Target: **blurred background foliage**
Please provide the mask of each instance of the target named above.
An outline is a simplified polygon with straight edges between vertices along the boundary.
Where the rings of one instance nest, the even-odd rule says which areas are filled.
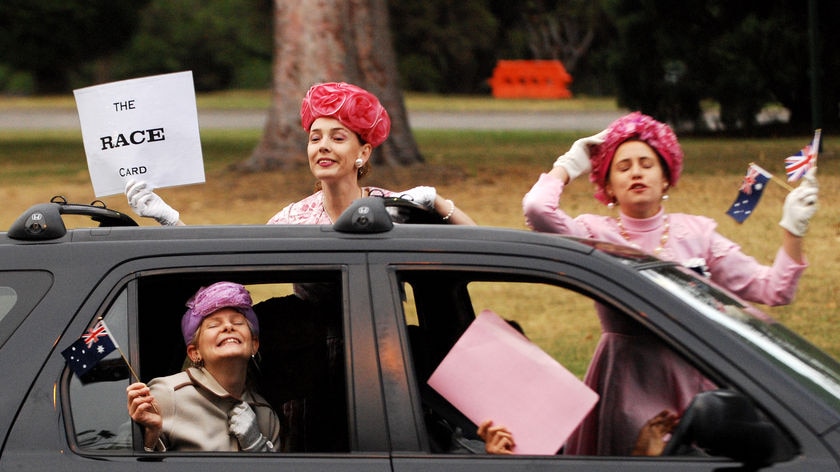
[[[406,91],[451,95],[489,95],[488,79],[499,59],[560,59],[574,78],[571,88],[575,96],[614,96],[620,106],[646,112],[686,130],[706,128],[701,111],[711,103],[719,109],[719,129],[757,132],[756,114],[772,103],[790,112],[785,128],[797,133],[811,128],[811,50],[819,65],[816,78],[822,85],[818,104],[826,127],[839,125],[840,89],[834,86],[840,78],[840,56],[827,45],[840,43],[840,30],[835,25],[840,13],[840,3],[835,0],[680,0],[460,0],[389,0],[393,44],[398,57],[401,87]],[[24,95],[69,93],[72,89],[115,80],[192,69],[197,91],[271,88],[274,1],[270,0],[6,0],[0,3],[0,94]],[[817,8],[815,27],[817,42],[813,50],[809,45],[809,8]]]

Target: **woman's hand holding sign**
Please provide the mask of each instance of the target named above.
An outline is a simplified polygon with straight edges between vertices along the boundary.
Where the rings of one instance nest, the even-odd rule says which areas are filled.
[[[167,204],[163,199],[153,192],[152,187],[146,182],[132,179],[127,182],[125,192],[131,209],[140,216],[152,218],[162,225],[184,225],[180,220],[179,212]]]

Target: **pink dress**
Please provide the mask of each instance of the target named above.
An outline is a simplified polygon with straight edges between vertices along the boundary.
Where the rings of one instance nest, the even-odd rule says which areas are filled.
[[[288,205],[270,219],[266,224],[333,224],[323,205],[323,192],[320,190],[315,193],[297,202]],[[375,187],[365,187],[368,191],[368,195],[386,197],[391,196],[394,192]]]
[[[691,266],[700,264],[707,268],[712,280],[746,300],[769,305],[788,304],[793,299],[799,279],[806,266],[791,259],[784,250],[780,249],[772,266],[765,266],[743,253],[737,244],[717,233],[715,221],[706,217],[677,213],[665,214],[663,210],[649,219],[634,219],[622,214],[621,221],[627,241],[615,217],[585,214],[572,218],[557,207],[564,185],[561,181],[544,173],[522,200],[527,225],[537,231],[592,238],[623,244],[630,244],[653,255],[659,248],[658,257]],[[716,387],[675,353],[623,315],[614,313],[605,306],[596,305],[603,332],[585,377],[585,382],[601,395],[599,403],[565,445],[564,453],[584,455],[629,455],[639,431],[646,421],[665,408],[681,414],[696,393]],[[669,237],[663,246],[662,237],[666,220],[669,225]]]

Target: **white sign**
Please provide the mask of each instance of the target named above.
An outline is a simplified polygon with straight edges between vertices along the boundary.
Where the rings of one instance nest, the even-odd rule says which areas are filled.
[[[145,180],[154,188],[205,182],[192,71],[174,73],[122,81],[73,90],[80,119],[85,152],[94,192],[97,197],[123,193],[128,179]]]

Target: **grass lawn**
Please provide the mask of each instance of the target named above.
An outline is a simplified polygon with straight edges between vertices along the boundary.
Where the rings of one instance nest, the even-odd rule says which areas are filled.
[[[551,132],[420,131],[414,133],[427,163],[410,168],[375,168],[365,183],[398,190],[419,185],[432,185],[472,216],[480,224],[525,229],[520,201],[541,172],[548,169],[558,153],[564,152],[579,134]],[[689,138],[682,140],[686,156],[684,175],[666,204],[666,211],[702,214],[718,220],[720,233],[740,243],[747,253],[770,265],[781,242],[781,230],[778,225],[786,189],[771,183],[755,213],[741,226],[724,214],[735,197],[748,163],[754,161],[783,178],[783,158],[799,150],[811,136],[777,139],[729,139]],[[178,210],[187,224],[261,224],[285,205],[311,193],[313,182],[307,168],[246,174],[230,171],[230,165],[246,158],[260,137],[260,130],[228,131],[202,131],[207,184],[160,190],[159,194]],[[836,204],[840,187],[840,166],[837,162],[840,139],[824,136],[824,151],[820,158],[821,206],[805,242],[810,265],[801,282],[797,298],[793,305],[765,310],[836,357],[840,357],[840,328],[837,301],[840,290],[840,254],[836,249],[840,235],[840,210]],[[29,206],[47,201],[56,194],[78,204],[94,200],[79,132],[0,132],[0,228],[6,228]],[[588,182],[583,177],[567,188],[562,207],[573,216],[583,212],[608,214],[612,211],[594,202]],[[109,207],[131,214],[123,195],[102,198]],[[407,104],[432,109],[440,103],[423,97],[407,97]],[[236,100],[253,107],[266,97],[247,93]],[[567,103],[562,106],[601,107],[610,105],[593,99],[585,103]],[[511,106],[473,103],[469,97],[457,102],[469,107]],[[66,98],[44,99],[54,106],[66,106]],[[36,100],[34,105],[11,104],[4,99],[0,106],[47,106]],[[144,218],[143,225],[157,224]],[[200,100],[223,100],[204,96]]]
[[[616,109],[615,100],[611,98],[582,97],[566,100],[513,99],[495,100],[486,96],[446,96],[412,93],[408,93],[404,96],[407,109],[415,111],[517,111],[525,110],[534,111],[599,111]],[[266,110],[270,104],[270,93],[266,90],[236,90],[198,94],[196,98],[198,109],[240,110],[245,109]],[[65,95],[24,97],[0,97],[0,109],[53,109],[76,110],[75,98],[70,94]]]

